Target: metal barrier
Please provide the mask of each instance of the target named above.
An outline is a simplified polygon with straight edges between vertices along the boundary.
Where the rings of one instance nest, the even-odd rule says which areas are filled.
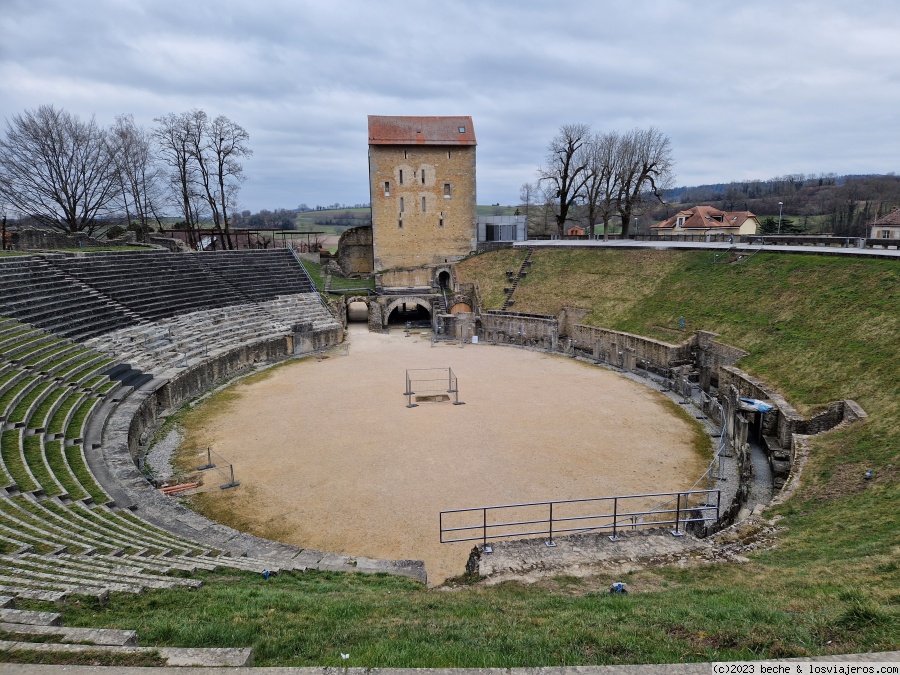
[[[450,394],[454,396],[453,405],[465,405],[459,399],[459,388],[457,376],[453,373],[452,368],[442,368],[408,369],[406,371],[404,396],[408,398],[407,408],[413,408],[418,406],[418,401],[429,400],[436,402],[450,400]],[[416,396],[416,403],[411,399]]]
[[[205,471],[214,470],[222,476],[227,481],[219,485],[220,489],[226,489],[239,486],[241,484],[235,480],[233,463],[231,463],[221,455],[208,447],[206,454],[206,464],[197,467],[197,471]],[[227,464],[228,469],[227,472],[213,461],[213,454],[224,464]]]
[[[482,541],[484,552],[491,553],[488,540],[504,538],[520,538],[538,535],[548,535],[546,546],[554,546],[554,534],[610,531],[609,540],[616,541],[621,530],[675,525],[670,534],[678,537],[684,534],[683,528],[692,523],[716,522],[719,516],[721,495],[719,490],[708,489],[681,492],[644,494],[493,506],[442,511],[439,517],[440,543],[471,541]],[[519,513],[506,522],[494,522],[493,514],[510,512]]]

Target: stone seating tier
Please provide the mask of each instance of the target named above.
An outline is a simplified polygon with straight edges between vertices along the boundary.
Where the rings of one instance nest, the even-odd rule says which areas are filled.
[[[300,326],[333,330],[338,325],[289,251],[275,255],[211,254],[185,255],[149,254],[158,260],[139,273],[149,259],[145,254],[113,254],[81,257],[55,256],[20,259],[16,266],[0,267],[0,282],[12,282],[16,292],[2,299],[6,306],[84,342],[79,346],[6,317],[0,318],[0,400],[4,401],[0,440],[0,591],[24,597],[60,599],[71,593],[106,594],[113,590],[133,592],[158,586],[154,576],[176,570],[214,569],[223,566],[245,570],[303,569],[308,565],[353,567],[348,560],[333,561],[322,553],[285,553],[271,542],[262,546],[266,556],[277,551],[279,562],[221,555],[151,524],[147,520],[117,506],[94,476],[105,461],[97,432],[122,398],[152,376],[120,363],[132,362],[170,372],[246,345],[292,334]],[[112,280],[131,297],[118,299],[99,286]],[[59,562],[68,556],[79,562],[67,566]],[[161,282],[161,269],[172,277],[169,283]],[[142,303],[131,309],[125,300]]]

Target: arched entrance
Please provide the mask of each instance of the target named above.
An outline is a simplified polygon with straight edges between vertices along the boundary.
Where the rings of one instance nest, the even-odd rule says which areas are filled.
[[[456,302],[449,310],[449,314],[454,314],[462,312],[471,313],[472,309],[470,305],[464,302]]]
[[[438,284],[441,289],[449,289],[451,280],[450,273],[446,270],[442,270],[438,275]]]
[[[413,326],[431,327],[432,307],[428,301],[418,298],[406,298],[397,299],[388,305],[384,313],[386,319],[385,324],[389,326],[404,325],[408,322]]]
[[[368,321],[369,308],[367,303],[360,300],[350,301],[347,306],[347,320],[350,322],[364,322]]]

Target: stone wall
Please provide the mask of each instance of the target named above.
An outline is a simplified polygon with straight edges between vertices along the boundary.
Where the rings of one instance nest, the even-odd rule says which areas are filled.
[[[217,357],[211,358],[185,370],[176,377],[171,379],[158,389],[156,393],[157,405],[163,409],[177,409],[186,402],[223,380],[231,377],[258,363],[274,361],[290,356],[294,351],[294,341],[289,335],[269,340],[243,345]]]
[[[709,391],[710,386],[718,386],[718,372],[720,367],[732,365],[749,353],[729,345],[715,340],[716,334],[708,331],[696,331],[693,338],[695,365],[699,372],[699,384],[704,391]]]
[[[645,366],[654,366],[659,369],[666,369],[690,360],[691,342],[675,345],[633,334],[585,325],[576,324],[568,336],[575,341],[575,347],[592,353],[595,358],[605,360],[611,363],[620,363],[619,355],[628,351]]]
[[[559,322],[557,317],[497,311],[490,311],[481,314],[481,337],[488,342],[516,344],[540,348],[552,351],[558,350]]]
[[[325,330],[312,330],[302,328],[293,334],[293,353],[298,355],[312,352],[327,348],[341,343],[343,339],[343,326],[347,318],[339,315],[338,320],[342,322],[339,326]]]
[[[477,245],[476,252],[480,254],[482,253],[510,248],[513,248],[513,242],[509,241],[505,241],[501,242],[478,242]]]
[[[418,268],[392,270],[381,273],[377,275],[377,283],[383,288],[411,288],[422,287],[431,288],[433,279],[433,268],[429,267],[416,267]]]
[[[151,234],[149,236],[149,241],[151,244],[165,248],[171,252],[179,253],[180,252],[187,252],[191,251],[190,247],[184,242],[178,239]]]
[[[559,326],[559,337],[566,336],[572,337],[576,325],[583,321],[589,312],[585,309],[573,307],[563,307],[558,316]],[[525,275],[526,271],[521,273]]]
[[[396,267],[408,267],[457,261],[476,249],[476,161],[475,146],[374,145],[369,147],[370,191],[371,196],[374,269],[378,271]],[[449,186],[449,195],[445,194],[445,185]]]
[[[361,226],[348,229],[340,236],[337,254],[339,266],[344,275],[363,274],[370,274],[374,268],[372,226]]]
[[[110,240],[93,238],[84,233],[67,234],[56,231],[24,227],[12,233],[11,241],[13,249],[22,250],[50,250],[68,248],[103,247],[131,246],[135,244],[134,233],[129,233],[124,237]]]

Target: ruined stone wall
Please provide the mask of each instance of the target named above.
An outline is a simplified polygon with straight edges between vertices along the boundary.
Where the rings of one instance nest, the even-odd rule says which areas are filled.
[[[667,368],[674,364],[687,361],[690,357],[690,343],[675,345],[637,335],[591,326],[576,324],[568,336],[576,342],[576,348],[591,351],[598,357],[605,355],[613,362],[618,362],[611,358],[618,353],[629,349],[637,360],[663,368]]]
[[[572,337],[576,325],[580,324],[588,314],[588,310],[574,307],[563,307],[558,316],[560,336],[567,336]]]
[[[719,370],[719,390],[722,391],[733,385],[740,397],[767,400],[771,402],[777,410],[777,420],[774,426],[773,434],[781,448],[791,448],[791,434],[796,433],[804,418],[778,393],[766,386],[763,382],[732,366],[722,366]]]
[[[369,147],[370,187],[372,218],[374,269],[378,271],[398,267],[408,267],[457,261],[476,249],[476,179],[475,146],[403,146],[375,145]]]
[[[135,243],[134,234],[129,232],[125,237],[114,239],[99,239],[91,237],[84,233],[68,234],[56,231],[23,227],[12,233],[11,240],[13,248],[20,250],[48,250],[68,248],[103,247],[131,246]]]
[[[174,253],[185,252],[189,252],[191,249],[186,243],[178,239],[151,234],[149,236],[149,242],[154,245],[161,246]]]
[[[718,372],[720,367],[732,365],[745,356],[748,352],[715,340],[716,334],[708,331],[696,331],[692,339],[696,349],[694,350],[695,364],[699,372],[700,378],[699,383],[703,391],[709,391],[711,385],[718,385]]]
[[[374,268],[372,230],[372,226],[361,226],[348,229],[340,236],[337,253],[339,266],[344,275],[361,274],[370,274]]]
[[[558,348],[559,322],[556,317],[520,314],[508,312],[491,312],[481,314],[481,337],[489,342],[516,344],[537,347],[553,351]]]

